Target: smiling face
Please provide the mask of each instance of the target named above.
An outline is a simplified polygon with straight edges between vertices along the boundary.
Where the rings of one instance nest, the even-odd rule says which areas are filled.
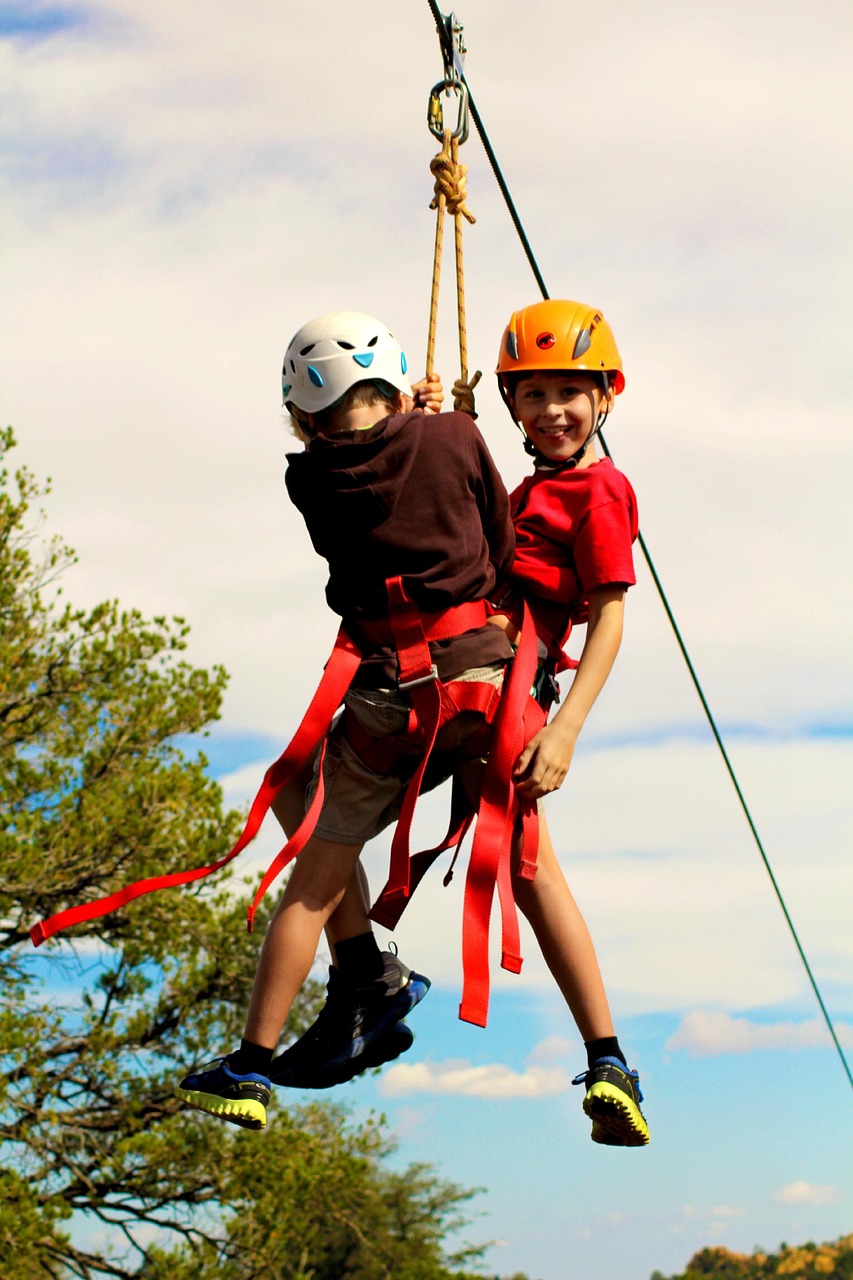
[[[612,407],[613,391],[605,392],[597,375],[576,372],[542,370],[520,376],[512,396],[516,417],[524,432],[538,451],[552,462],[567,462],[591,437],[601,412]],[[594,451],[590,447],[577,464],[581,468],[596,462]]]

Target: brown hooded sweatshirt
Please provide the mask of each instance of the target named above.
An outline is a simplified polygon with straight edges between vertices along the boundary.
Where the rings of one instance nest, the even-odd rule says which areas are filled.
[[[463,413],[428,415],[416,412],[388,417],[368,429],[315,438],[303,453],[289,454],[286,481],[289,496],[304,517],[314,548],[329,564],[326,600],[358,642],[358,621],[387,617],[386,578],[401,576],[408,596],[425,612],[436,613],[463,602],[488,598],[498,575],[508,571],[515,547],[507,493],[475,422]],[[507,660],[512,651],[501,629],[489,625],[431,646],[440,675],[446,680],[466,669]],[[364,688],[394,682],[394,664],[390,650],[372,648],[354,682]]]

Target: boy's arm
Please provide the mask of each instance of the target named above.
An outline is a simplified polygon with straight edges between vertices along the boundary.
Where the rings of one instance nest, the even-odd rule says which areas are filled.
[[[587,634],[581,657],[571,686],[564,701],[553,718],[528,744],[519,756],[514,772],[514,779],[518,792],[528,799],[537,799],[559,788],[568,773],[576,741],[587,716],[610,673],[621,643],[626,588],[620,586],[599,588],[590,593]]]

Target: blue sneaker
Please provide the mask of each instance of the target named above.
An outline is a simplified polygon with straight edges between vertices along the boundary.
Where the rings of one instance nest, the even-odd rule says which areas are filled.
[[[298,1041],[273,1060],[269,1076],[274,1083],[295,1088],[325,1088],[345,1082],[369,1068],[394,1059],[409,1048],[414,1038],[408,1028],[402,1026],[402,1020],[427,993],[431,984],[429,979],[410,970],[392,953],[386,951],[383,955],[384,969],[382,977],[364,986],[353,987],[345,982],[336,968],[330,967],[326,1002],[317,1019]]]
[[[648,1126],[640,1108],[643,1097],[639,1084],[639,1072],[629,1070],[618,1058],[605,1057],[596,1061],[589,1070],[581,1073],[571,1082],[575,1085],[585,1084],[586,1091],[583,1103],[584,1111],[592,1120],[591,1140],[599,1144],[632,1147],[647,1145],[650,1139]]]
[[[175,1095],[191,1107],[249,1129],[262,1130],[266,1124],[266,1106],[270,1101],[271,1082],[266,1076],[255,1073],[241,1075],[232,1071],[226,1058],[217,1058],[205,1067],[186,1076],[175,1090]]]

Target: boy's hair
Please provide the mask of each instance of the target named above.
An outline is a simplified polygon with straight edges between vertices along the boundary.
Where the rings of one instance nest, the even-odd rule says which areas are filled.
[[[377,404],[385,404],[391,413],[396,410],[401,393],[389,383],[382,379],[360,381],[349,388],[339,400],[322,411],[309,415],[292,404],[289,410],[291,428],[295,436],[306,445],[311,442],[318,433],[332,426],[340,413],[349,409]],[[309,421],[309,417],[313,418],[313,426]]]
[[[514,398],[517,387],[522,380],[529,378],[542,371],[535,368],[511,371],[498,375],[507,393]],[[596,371],[550,369],[546,371],[565,375],[567,378],[579,373],[593,378],[599,386],[606,390],[607,384],[607,375]]]

